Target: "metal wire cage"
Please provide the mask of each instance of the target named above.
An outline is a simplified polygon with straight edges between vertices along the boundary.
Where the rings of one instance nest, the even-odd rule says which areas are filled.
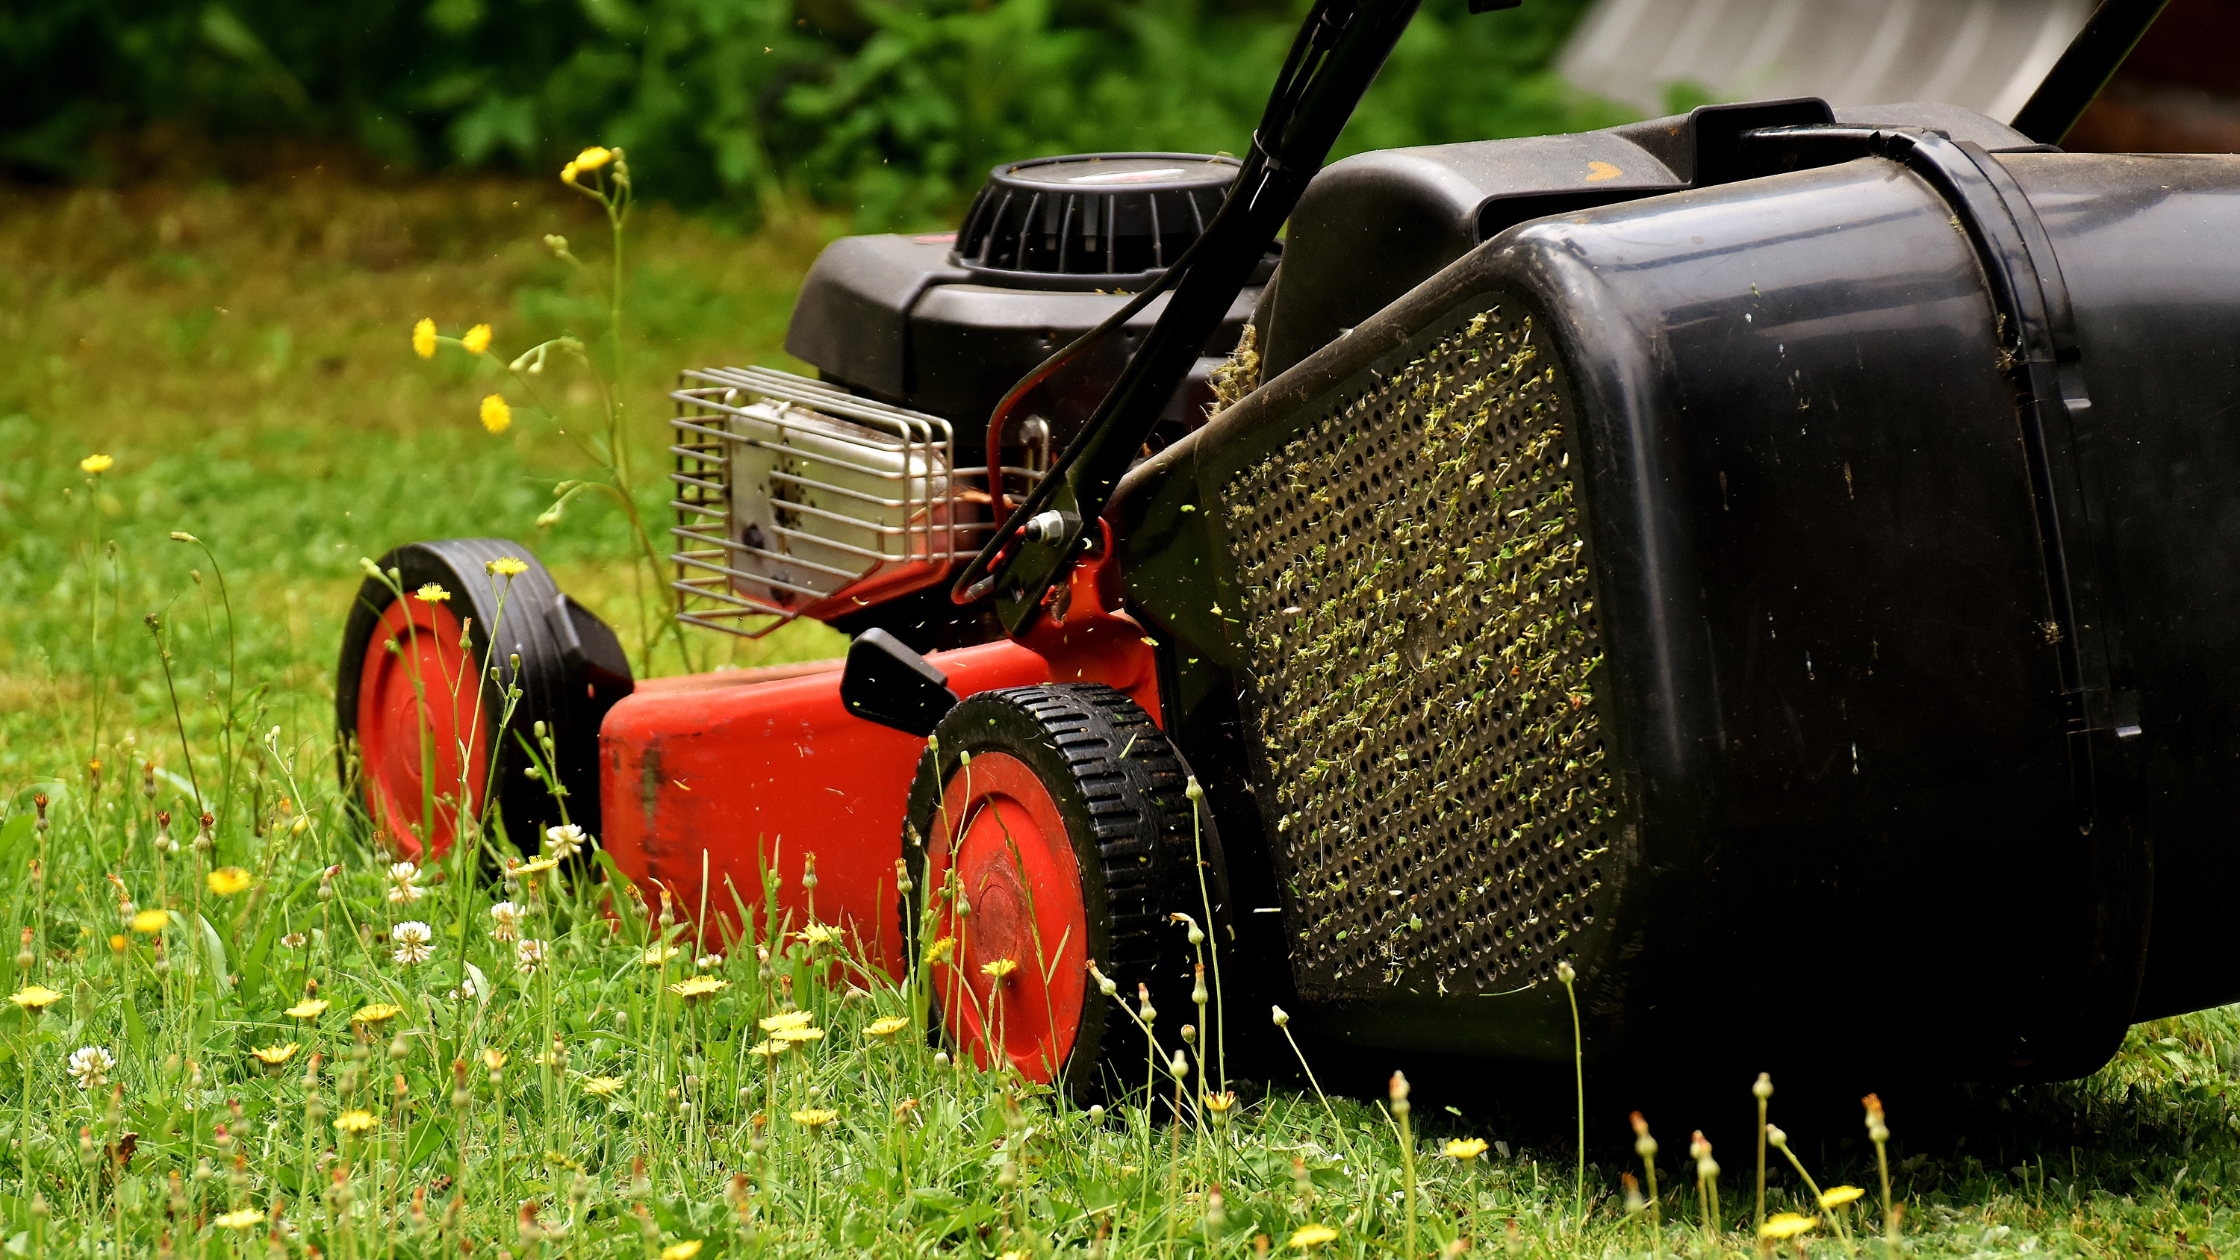
[[[957,468],[954,434],[947,420],[885,404],[806,378],[760,367],[684,371],[674,398],[674,560],[680,621],[756,638],[800,616],[827,617],[941,582],[955,562],[975,551],[988,526],[988,498],[984,470]]]

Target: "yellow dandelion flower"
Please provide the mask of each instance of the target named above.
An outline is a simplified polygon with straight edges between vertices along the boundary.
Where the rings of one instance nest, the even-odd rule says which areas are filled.
[[[787,1052],[790,1047],[788,1043],[770,1040],[765,1040],[750,1048],[747,1052],[750,1056],[766,1059],[772,1059]]]
[[[416,354],[424,359],[433,358],[437,345],[436,325],[431,318],[423,318],[414,325],[411,340],[412,348]]]
[[[1321,1224],[1309,1224],[1294,1232],[1291,1237],[1288,1245],[1293,1248],[1304,1250],[1329,1242],[1337,1238],[1338,1234],[1335,1229]]]
[[[241,867],[228,866],[210,871],[206,877],[206,883],[210,892],[219,896],[232,896],[248,889],[252,882],[251,875]]]
[[[556,869],[560,864],[557,858],[541,857],[514,868],[513,874],[520,876],[533,876]]]
[[[65,995],[43,985],[33,984],[10,996],[9,1000],[25,1011],[37,1013],[61,999]]]
[[[1008,958],[1001,958],[985,964],[980,969],[983,974],[1000,981],[1017,971],[1018,964],[1015,960]]]
[[[139,911],[133,915],[128,924],[134,932],[146,935],[151,935],[159,932],[168,924],[170,916],[168,911],[158,908],[152,908]]]
[[[642,963],[649,967],[657,967],[674,958],[682,952],[680,947],[672,945],[656,945],[648,948],[641,956]]]
[[[122,934],[113,934],[108,940],[113,951],[122,952],[127,948],[127,938]]]
[[[105,472],[114,466],[114,458],[106,454],[91,454],[80,461],[80,467],[83,472],[94,474]]]
[[[1848,1185],[1838,1185],[1820,1194],[1820,1204],[1824,1209],[1831,1210],[1847,1205],[1861,1198],[1866,1192],[1859,1187]]]
[[[836,1110],[811,1108],[792,1112],[791,1116],[793,1120],[813,1130],[820,1129],[836,1120],[839,1114]]]
[[[385,1022],[403,1013],[403,1007],[394,1004],[376,1003],[367,1005],[359,1010],[351,1017],[353,1023],[376,1024]]]
[[[925,961],[930,964],[948,961],[953,955],[957,938],[945,936],[934,941],[928,948],[925,955]]]
[[[909,1026],[911,1020],[906,1016],[887,1016],[874,1021],[867,1027],[867,1035],[880,1038],[890,1037]]]
[[[490,575],[508,577],[517,576],[527,571],[527,564],[519,558],[507,556],[486,563],[486,570]]]
[[[492,342],[492,328],[488,323],[473,325],[461,338],[461,344],[468,352],[478,355],[485,353]]]
[[[1237,1095],[1232,1091],[1223,1091],[1218,1093],[1207,1093],[1202,1096],[1203,1106],[1220,1118],[1233,1109],[1237,1102]]]
[[[1489,1148],[1485,1140],[1477,1138],[1449,1140],[1445,1145],[1443,1152],[1447,1157],[1462,1161],[1474,1160]]]
[[[485,397],[480,404],[479,419],[486,431],[494,435],[503,433],[510,425],[512,417],[510,406],[501,394],[492,394]]]
[[[612,160],[613,152],[605,147],[593,146],[582,150],[573,162],[579,172],[593,171],[602,168]]]
[[[447,602],[451,597],[449,592],[438,583],[431,582],[421,585],[414,593],[415,597],[427,603],[440,603]]]
[[[572,185],[576,183],[578,172],[578,164],[571,160],[561,170],[560,177],[563,182]]]
[[[784,1029],[797,1029],[807,1027],[812,1021],[811,1012],[795,1010],[782,1012],[759,1020],[758,1025],[764,1032],[773,1032]]]
[[[502,1069],[508,1061],[509,1057],[506,1053],[495,1048],[486,1048],[482,1053],[481,1058],[487,1070],[496,1071]]]
[[[1002,1252],[997,1260],[1033,1260],[1032,1251],[1022,1250]]]
[[[1783,1240],[1795,1237],[1816,1228],[1819,1223],[1818,1218],[1794,1213],[1779,1213],[1768,1218],[1759,1230],[1759,1236],[1766,1239]]]
[[[660,1260],[691,1260],[701,1252],[703,1241],[696,1239],[682,1241],[666,1246],[660,1252]]]
[[[263,1210],[254,1208],[244,1208],[214,1217],[213,1223],[220,1228],[239,1230],[251,1229],[265,1220]]]
[[[345,1110],[334,1123],[339,1131],[349,1134],[362,1134],[373,1128],[378,1122],[377,1117],[368,1110],[360,1109]]]
[[[795,934],[795,939],[801,942],[816,945],[836,944],[842,941],[842,936],[838,928],[811,921],[803,930]]]
[[[774,1041],[793,1043],[805,1043],[820,1040],[826,1035],[824,1030],[811,1027],[782,1028],[772,1032],[769,1037]]]
[[[302,1001],[283,1012],[289,1017],[304,1020],[314,1020],[323,1014],[331,1004],[328,999],[313,998]]]
[[[669,991],[686,1000],[704,999],[730,986],[728,981],[707,975],[698,975],[668,986]]]
[[[601,1099],[611,1098],[624,1088],[625,1083],[622,1079],[611,1076],[594,1076],[586,1079],[581,1083],[584,1092]]]
[[[254,1048],[249,1053],[266,1066],[277,1067],[285,1064],[297,1054],[300,1048],[299,1043],[290,1042],[262,1047]]]

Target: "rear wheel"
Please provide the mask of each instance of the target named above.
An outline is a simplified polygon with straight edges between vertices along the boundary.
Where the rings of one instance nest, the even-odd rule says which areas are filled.
[[[985,1067],[999,1055],[1029,1080],[1060,1083],[1083,1103],[1116,1097],[1143,1080],[1148,1049],[1143,1031],[1087,974],[1092,961],[1130,997],[1137,983],[1149,984],[1162,1042],[1173,1047],[1177,1028],[1191,1019],[1192,955],[1174,911],[1201,916],[1184,766],[1171,745],[1140,707],[1109,686],[1030,686],[975,694],[944,716],[922,761],[911,794],[903,847],[917,891],[903,904],[904,932],[916,957],[942,956],[927,969],[942,1030]]]
[[[627,663],[611,630],[559,592],[548,572],[520,545],[503,540],[477,539],[417,543],[398,548],[378,561],[383,571],[396,570],[405,598],[371,577],[362,584],[347,621],[336,680],[343,784],[365,808],[375,842],[407,860],[445,855],[460,832],[462,811],[472,817],[491,803],[520,848],[535,851],[542,828],[562,822],[562,810],[521,746],[542,721],[555,742],[550,767],[564,793],[566,819],[594,832],[598,823],[597,727],[606,710],[632,687]],[[500,559],[519,560],[526,568],[509,579],[489,570]],[[517,683],[523,692],[507,721],[507,689]]]

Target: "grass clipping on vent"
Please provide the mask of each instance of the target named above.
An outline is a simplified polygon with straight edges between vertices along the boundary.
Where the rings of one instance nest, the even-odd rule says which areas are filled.
[[[1471,316],[1401,369],[1349,394],[1226,486],[1230,535],[1244,593],[1251,716],[1274,771],[1278,838],[1305,921],[1296,944],[1319,979],[1454,991],[1509,988],[1547,978],[1559,943],[1587,921],[1612,818],[1591,679],[1601,662],[1555,369],[1541,365],[1528,318],[1508,322],[1496,309]]]

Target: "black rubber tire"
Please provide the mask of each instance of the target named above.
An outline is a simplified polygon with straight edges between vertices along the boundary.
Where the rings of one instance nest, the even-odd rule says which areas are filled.
[[[503,539],[452,539],[405,544],[379,559],[381,569],[399,571],[398,584],[408,592],[432,581],[449,590],[454,613],[474,619],[468,638],[476,660],[494,659],[505,684],[519,683],[524,693],[505,729],[496,729],[506,701],[500,684],[483,676],[484,714],[492,754],[487,778],[507,838],[526,855],[538,852],[543,829],[560,821],[560,811],[543,782],[527,777],[529,765],[519,740],[534,742],[534,723],[545,722],[555,741],[555,761],[570,820],[592,833],[599,831],[598,727],[607,710],[632,688],[626,659],[610,630],[562,595],[550,574],[526,547]],[[344,631],[337,675],[338,768],[347,799],[364,805],[355,752],[358,696],[363,662],[374,628],[395,597],[389,586],[368,577],[356,593]],[[501,612],[488,563],[509,556],[527,564],[507,588],[498,651],[490,657],[490,630],[500,624]],[[571,654],[559,617],[572,617],[577,641]],[[588,647],[601,666],[587,671],[581,662]],[[509,657],[520,657],[519,673],[511,671]]]
[[[1194,1021],[1192,953],[1182,926],[1168,920],[1177,910],[1203,920],[1203,901],[1195,874],[1187,771],[1177,751],[1141,707],[1109,685],[1080,684],[1032,686],[977,693],[960,702],[940,721],[912,784],[903,843],[913,880],[924,870],[924,837],[932,834],[937,804],[963,753],[1008,752],[1033,769],[1058,805],[1079,865],[1089,938],[1087,953],[1133,1008],[1137,983],[1150,985],[1162,1063],[1180,1043],[1178,1028]],[[1075,1043],[1057,1081],[1081,1105],[1109,1103],[1141,1090],[1146,1074],[1147,1042],[1134,1020],[1089,981]],[[914,959],[923,957],[923,944],[915,939],[927,889],[917,888],[902,904],[902,931]]]

